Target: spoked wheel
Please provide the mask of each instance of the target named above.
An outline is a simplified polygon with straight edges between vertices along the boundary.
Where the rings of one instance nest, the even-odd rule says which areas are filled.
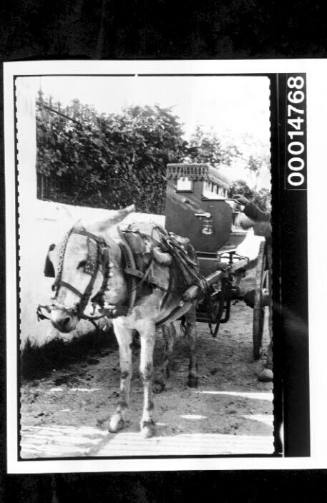
[[[209,304],[209,314],[208,312],[209,317],[208,322],[210,333],[213,337],[217,336],[222,316],[224,309],[224,296],[222,290],[213,295]]]
[[[254,296],[253,319],[253,355],[255,360],[260,359],[260,352],[262,344],[265,316],[269,317],[269,307],[267,307],[267,299],[269,299],[270,293],[270,277],[267,260],[267,257],[265,253],[265,242],[263,241],[260,245],[256,269],[255,288]]]

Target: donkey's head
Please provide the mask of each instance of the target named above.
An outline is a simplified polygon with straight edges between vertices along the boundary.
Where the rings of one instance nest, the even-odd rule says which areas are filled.
[[[105,300],[106,305],[119,306],[126,300],[127,290],[122,268],[122,258],[120,245],[110,236],[114,225],[119,224],[127,215],[135,210],[133,205],[123,209],[119,210],[111,217],[104,221],[88,225],[82,225],[78,223],[70,229],[58,246],[51,245],[46,260],[45,275],[55,277],[52,287],[53,293],[51,299],[52,303],[46,307],[49,314],[49,318],[53,325],[61,332],[69,332],[75,329],[79,320],[86,317],[85,310],[94,303],[102,307]]]

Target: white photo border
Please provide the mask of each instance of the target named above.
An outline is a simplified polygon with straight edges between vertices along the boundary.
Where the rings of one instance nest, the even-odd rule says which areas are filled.
[[[322,187],[326,185],[326,170],[322,169],[324,144],[322,116],[327,116],[327,99],[323,92],[327,79],[327,62],[323,60],[276,60],[208,61],[117,61],[113,62],[99,61],[49,61],[4,63],[5,168],[6,204],[6,293],[7,337],[6,341],[7,357],[7,468],[9,473],[47,473],[76,472],[208,470],[235,469],[326,468],[327,462],[327,434],[325,429],[327,410],[322,402],[324,386],[327,382],[327,373],[322,356],[327,344],[323,336],[323,307],[326,302],[326,294],[321,276],[326,274],[326,262],[323,258],[323,246],[321,231],[324,222],[320,204],[323,199]],[[292,73],[306,73],[308,89],[307,101],[308,105],[308,201],[309,291],[310,359],[311,449],[311,456],[307,458],[253,457],[249,458],[235,457],[159,459],[112,459],[46,460],[28,461],[18,460],[17,385],[18,364],[17,359],[17,283],[16,176],[15,112],[14,81],[16,77],[44,75],[139,75],[144,73],[158,75],[210,74],[214,75]]]

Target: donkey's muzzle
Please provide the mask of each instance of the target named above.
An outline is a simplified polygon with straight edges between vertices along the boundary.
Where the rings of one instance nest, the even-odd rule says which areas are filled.
[[[77,316],[73,313],[67,310],[55,309],[51,311],[49,318],[54,327],[60,331],[64,333],[68,333],[75,329],[77,324],[78,320]]]

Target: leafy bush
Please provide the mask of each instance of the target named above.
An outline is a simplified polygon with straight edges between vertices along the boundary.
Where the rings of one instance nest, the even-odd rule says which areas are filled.
[[[172,113],[171,109],[158,106],[134,106],[126,108],[120,113],[100,114],[90,107],[82,104],[77,100],[63,110],[59,103],[52,105],[51,98],[44,100],[41,92],[37,104],[37,154],[38,198],[76,205],[115,209],[135,203],[137,211],[164,214],[166,183],[166,165],[170,162],[207,162],[214,165],[224,164],[233,167],[233,162],[241,157],[241,153],[235,145],[223,146],[218,136],[213,131],[209,132],[198,126],[188,142],[183,139],[183,131],[179,118]],[[241,193],[258,204],[264,210],[270,193],[264,189],[258,192],[251,190],[243,180],[234,183],[230,190],[230,197],[236,193]],[[258,176],[266,161],[251,156],[246,169]]]
[[[39,180],[39,197],[65,203],[101,207],[114,209],[134,203],[138,211],[160,213],[164,211],[166,163],[182,160],[184,144],[182,137],[182,129],[178,119],[170,110],[156,106],[136,106],[127,108],[120,114],[100,114],[76,101],[65,110],[65,114],[52,111],[50,106],[39,101],[37,120],[37,144],[38,148],[37,169]]]
[[[220,139],[215,132],[204,130],[202,126],[197,126],[194,133],[191,136],[188,145],[184,148],[191,162],[200,162],[209,163],[213,165],[218,165],[222,163],[230,166],[235,158],[238,158],[241,154],[238,148],[234,145],[223,146]]]

